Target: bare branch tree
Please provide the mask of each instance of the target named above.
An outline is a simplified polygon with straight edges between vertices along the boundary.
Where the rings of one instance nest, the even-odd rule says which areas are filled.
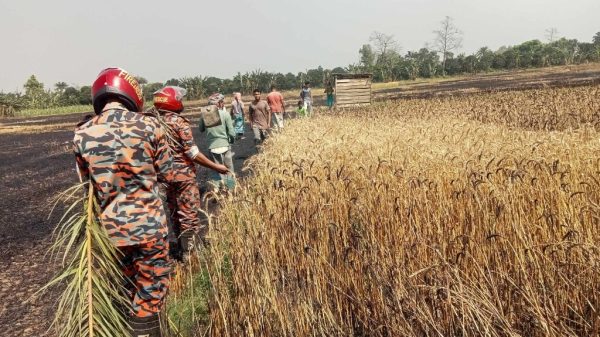
[[[377,63],[379,66],[383,80],[386,81],[391,73],[391,70],[393,66],[393,55],[399,53],[400,49],[401,49],[394,36],[386,34],[376,31],[371,34],[369,41],[373,44],[375,48],[375,52],[377,56]]]
[[[370,35],[369,41],[373,43],[374,47],[377,54],[382,55],[392,51],[398,51],[399,47],[398,44],[393,35],[386,34],[376,31],[375,31]]]
[[[446,62],[448,53],[462,47],[462,32],[455,26],[452,17],[446,16],[444,20],[440,24],[440,29],[435,31],[434,32],[436,36],[434,42],[435,46],[437,49],[436,51],[442,54],[442,75],[445,76],[446,72]]]
[[[558,31],[557,28],[553,27],[552,27],[545,30],[545,36],[548,42],[551,43],[555,41],[558,35]]]

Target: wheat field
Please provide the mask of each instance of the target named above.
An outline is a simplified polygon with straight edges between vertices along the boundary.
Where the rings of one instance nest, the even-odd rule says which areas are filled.
[[[600,111],[600,86],[495,93],[470,96],[388,102],[361,109],[319,114],[316,118],[290,121],[283,132],[270,139],[261,153],[250,160],[251,177],[244,181],[236,196],[224,202],[209,234],[211,244],[202,268],[210,285],[207,296],[208,316],[204,329],[213,336],[591,336],[600,333]]]

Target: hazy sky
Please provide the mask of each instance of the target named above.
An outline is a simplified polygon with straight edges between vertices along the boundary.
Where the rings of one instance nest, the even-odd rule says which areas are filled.
[[[560,35],[589,42],[600,29],[600,0],[364,0],[360,1],[338,0],[272,0],[166,1],[116,0],[92,1],[58,0],[51,1],[13,0],[0,0],[0,31],[2,35],[0,90],[7,91],[21,90],[26,79],[33,73],[48,87],[59,81],[64,81],[72,85],[89,85],[100,70],[108,66],[120,66],[151,81],[165,81],[171,78],[196,75],[224,77],[259,68],[263,70],[294,73],[321,65],[327,68],[358,62],[358,50],[374,30],[395,35],[404,52],[422,47],[433,40],[433,32],[446,15],[453,17],[457,25],[464,33],[463,51],[472,52],[484,45],[494,49],[532,39],[544,39],[544,30],[556,26]]]

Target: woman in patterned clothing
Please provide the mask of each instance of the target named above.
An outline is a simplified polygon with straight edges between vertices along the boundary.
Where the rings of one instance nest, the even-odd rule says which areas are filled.
[[[233,120],[233,125],[236,135],[236,139],[242,139],[245,132],[244,102],[243,104],[241,93],[235,92],[233,96],[231,112],[231,116]]]

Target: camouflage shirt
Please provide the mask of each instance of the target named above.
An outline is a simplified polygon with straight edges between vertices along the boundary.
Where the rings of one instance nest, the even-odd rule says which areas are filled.
[[[154,118],[144,114],[128,111],[120,106],[111,104],[110,108],[79,126],[75,131],[74,148],[80,176],[93,182],[101,212],[99,219],[106,229],[113,242],[118,246],[127,246],[150,242],[165,236],[167,232],[166,219],[162,201],[159,196],[158,181],[172,182],[172,160],[168,152],[167,140],[163,130]]]
[[[178,143],[173,146],[173,167],[175,174],[174,180],[179,181],[196,180],[196,168],[192,159],[200,152],[195,144],[190,126],[190,121],[177,113],[171,112],[164,113],[164,120],[170,127],[172,129]]]

